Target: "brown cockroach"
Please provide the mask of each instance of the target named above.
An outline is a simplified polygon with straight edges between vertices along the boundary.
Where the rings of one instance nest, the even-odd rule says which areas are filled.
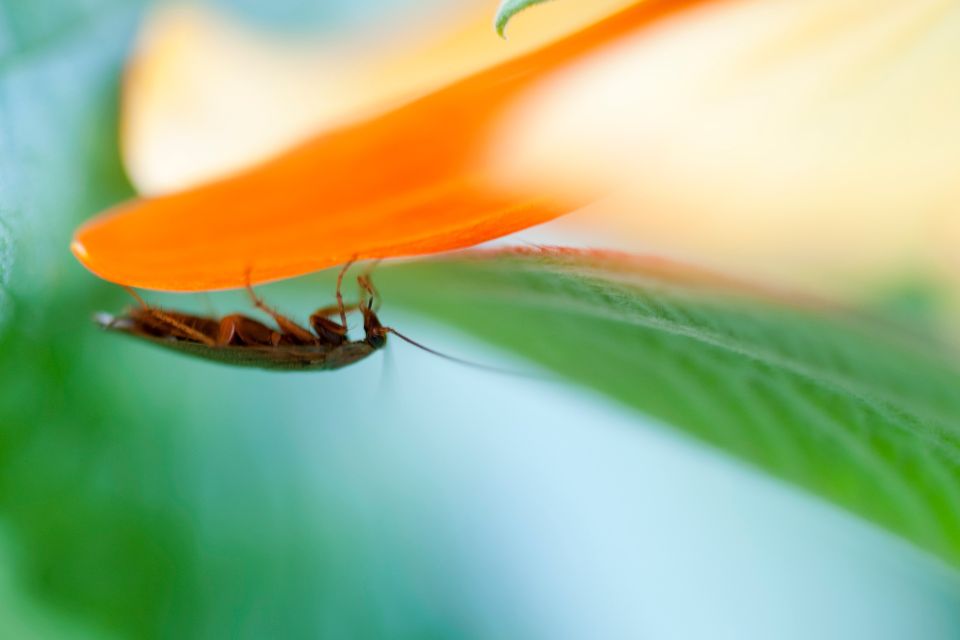
[[[254,306],[272,317],[276,324],[276,329],[242,314],[233,314],[220,318],[196,315],[163,309],[149,305],[131,289],[127,289],[141,304],[118,316],[102,313],[95,315],[95,322],[105,329],[133,336],[172,350],[209,360],[240,366],[276,370],[327,370],[338,369],[359,361],[385,346],[388,334],[393,334],[415,346],[440,357],[471,364],[432,350],[381,324],[373,305],[379,298],[368,272],[357,278],[361,293],[360,303],[345,306],[341,293],[342,280],[351,263],[347,263],[337,278],[336,294],[337,304],[319,309],[310,316],[308,329],[266,305],[248,284],[247,290]],[[364,339],[350,340],[347,333],[346,313],[358,309],[363,317]]]

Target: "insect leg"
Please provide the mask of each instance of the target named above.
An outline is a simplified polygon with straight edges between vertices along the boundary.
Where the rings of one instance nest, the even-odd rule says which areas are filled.
[[[172,333],[180,332],[182,336],[193,340],[207,346],[216,346],[216,340],[157,308],[149,305],[137,292],[128,286],[121,285],[142,307],[143,311],[155,320],[168,327],[175,330]]]
[[[325,317],[338,316],[341,306],[334,303],[334,305],[325,306],[317,309],[312,315],[315,315]],[[360,307],[360,303],[355,303],[351,304],[345,304],[342,309],[347,313],[358,310]]]
[[[132,288],[126,285],[119,285],[130,295],[145,309],[151,309],[150,305]]]
[[[310,317],[310,325],[323,344],[330,344],[337,347],[347,341],[347,328],[346,324],[340,324],[331,318],[342,312],[350,312],[359,309],[361,305],[355,304],[342,305],[337,304],[317,309]]]
[[[238,314],[232,314],[221,319],[219,324],[217,344],[220,346],[237,345],[277,346],[281,340],[281,334],[257,321]]]
[[[376,313],[372,307],[375,297],[375,291],[368,275],[360,275],[357,280],[359,287],[370,296],[368,301],[366,296],[362,294],[360,299],[359,308],[363,316],[365,336],[365,341],[371,346],[377,349],[383,347],[386,343],[386,336],[388,331],[381,323]]]
[[[297,344],[316,344],[316,338],[311,332],[306,329],[269,306],[260,298],[257,295],[248,280],[246,287],[247,292],[254,306],[272,317],[275,321],[285,337],[289,338],[293,342]]]
[[[336,289],[335,293],[337,302],[337,306],[340,316],[341,324],[345,329],[346,325],[346,310],[343,302],[342,289],[342,282],[345,275],[356,259],[352,258],[344,264],[338,275],[336,283]]]
[[[373,283],[368,270],[357,277],[357,283],[361,291],[360,301],[359,306],[362,312],[366,314],[365,309],[371,313],[375,311],[374,306],[379,298],[379,295]],[[369,296],[369,300],[365,300],[364,291]]]
[[[336,346],[342,345],[347,339],[347,328],[328,317],[338,310],[336,307],[320,310],[310,316],[310,324],[318,338],[321,344]]]
[[[372,307],[375,311],[379,311],[381,305],[382,299],[379,292],[373,283],[372,278],[372,273],[379,263],[379,259],[371,262],[358,278],[358,284],[372,296]]]

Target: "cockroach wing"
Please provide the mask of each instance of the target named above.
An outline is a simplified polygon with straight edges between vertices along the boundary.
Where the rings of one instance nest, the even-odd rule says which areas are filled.
[[[362,360],[374,352],[375,348],[362,341],[345,343],[335,347],[320,345],[254,346],[212,346],[171,336],[158,336],[145,331],[137,321],[128,316],[115,316],[101,312],[94,317],[95,323],[107,330],[128,335],[155,344],[164,348],[207,360],[235,366],[275,370],[297,371],[338,369]]]

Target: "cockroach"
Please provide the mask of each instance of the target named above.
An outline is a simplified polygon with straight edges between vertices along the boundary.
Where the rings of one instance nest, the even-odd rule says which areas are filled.
[[[337,304],[319,309],[309,317],[310,330],[265,304],[248,283],[247,290],[253,305],[273,318],[276,328],[241,314],[233,314],[218,318],[162,309],[148,304],[132,289],[126,289],[141,303],[120,316],[103,313],[95,315],[95,322],[105,329],[133,336],[172,350],[209,360],[240,366],[276,370],[329,370],[338,369],[360,361],[386,345],[387,335],[392,334],[417,347],[438,356],[466,364],[473,364],[435,351],[381,324],[374,307],[379,296],[368,273],[357,277],[362,299],[355,305],[344,305],[341,290],[342,280],[351,263],[347,263],[338,275],[336,293]],[[350,340],[347,332],[346,313],[359,310],[363,318],[364,337],[360,340]]]

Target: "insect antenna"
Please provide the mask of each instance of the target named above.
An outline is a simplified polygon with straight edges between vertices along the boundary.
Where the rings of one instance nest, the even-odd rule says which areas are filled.
[[[539,379],[539,377],[531,374],[514,371],[474,362],[449,355],[426,346],[410,338],[390,327],[383,327],[383,331],[387,332],[396,336],[409,344],[435,356],[455,363],[473,368],[496,373],[526,378]]]
[[[366,291],[369,296],[368,301],[361,297],[359,307],[365,318],[365,329],[367,319],[372,318],[378,326],[372,330],[382,336],[385,332],[392,334],[411,345],[440,358],[466,366],[490,372],[525,378],[539,379],[539,377],[532,375],[473,362],[443,353],[426,346],[404,335],[391,327],[380,326],[373,308],[379,299],[379,294],[372,282],[371,275],[372,267],[358,277],[357,281],[360,288]]]

